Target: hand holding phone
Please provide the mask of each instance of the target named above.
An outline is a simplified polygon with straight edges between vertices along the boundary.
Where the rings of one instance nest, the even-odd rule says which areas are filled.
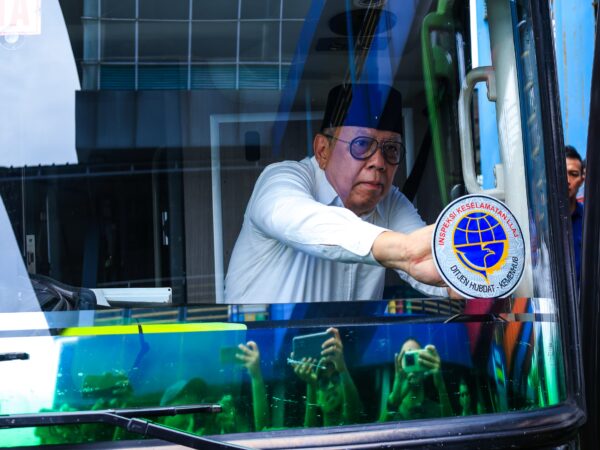
[[[310,358],[319,361],[321,358],[322,346],[325,341],[333,336],[327,332],[319,332],[321,333],[316,333],[298,336],[294,337],[292,341],[293,355],[293,359],[296,361],[302,361],[303,358]]]
[[[220,350],[220,360],[221,364],[243,364],[243,361],[236,356],[238,354],[242,354],[242,351],[236,345],[231,347],[222,347]]]

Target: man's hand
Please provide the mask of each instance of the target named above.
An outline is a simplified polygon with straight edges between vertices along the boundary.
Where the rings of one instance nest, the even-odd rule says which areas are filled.
[[[402,270],[415,279],[423,283],[435,286],[445,286],[445,285],[434,263],[431,251],[431,242],[434,226],[430,225],[415,231],[409,234],[405,234],[389,231],[381,233],[375,240],[373,244],[372,251],[374,258],[384,266],[389,268]]]
[[[322,357],[331,362],[339,373],[345,372],[347,369],[344,358],[343,351],[343,346],[338,329],[334,328],[329,328],[326,332],[334,335],[322,344],[323,349],[321,353]]]

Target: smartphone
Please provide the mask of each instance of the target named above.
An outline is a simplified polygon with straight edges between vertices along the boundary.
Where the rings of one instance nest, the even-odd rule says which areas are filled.
[[[403,356],[403,368],[405,372],[417,372],[424,371],[427,369],[419,364],[419,355],[422,353],[428,351],[425,349],[417,349],[415,350],[410,350],[405,352]]]
[[[326,340],[332,337],[332,334],[325,332],[303,335],[294,337],[292,343],[294,358],[294,360],[299,361],[303,358],[312,358],[318,361],[321,357],[322,345]]]
[[[236,346],[231,347],[222,347],[220,350],[220,360],[221,364],[241,364],[244,362],[236,357],[236,354],[242,354],[242,351]]]

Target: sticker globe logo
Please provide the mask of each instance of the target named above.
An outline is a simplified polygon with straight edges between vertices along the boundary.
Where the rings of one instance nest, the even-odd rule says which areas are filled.
[[[516,219],[506,205],[494,198],[483,195],[469,195],[460,198],[451,203],[442,211],[436,223],[432,243],[434,261],[442,277],[451,288],[469,298],[482,298],[505,297],[514,291],[520,282],[523,273],[525,258],[525,247],[521,229]]]

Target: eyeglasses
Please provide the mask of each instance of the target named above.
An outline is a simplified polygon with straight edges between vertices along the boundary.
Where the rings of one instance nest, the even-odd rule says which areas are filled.
[[[358,160],[368,160],[380,147],[386,162],[392,165],[398,165],[404,156],[405,148],[401,142],[388,140],[380,142],[374,138],[369,136],[359,136],[349,141],[344,140],[332,135],[320,133],[327,137],[332,138],[344,143],[349,144],[349,150],[352,157]]]

